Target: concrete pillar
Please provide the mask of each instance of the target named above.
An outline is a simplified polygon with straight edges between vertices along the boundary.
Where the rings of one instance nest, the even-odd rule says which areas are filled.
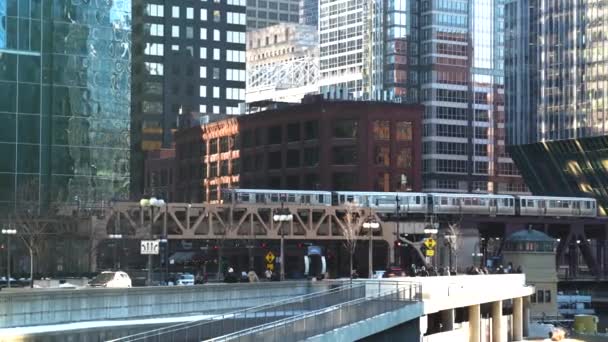
[[[453,308],[441,311],[441,315],[442,331],[450,331],[454,329],[455,311]]]
[[[469,325],[469,342],[481,342],[480,327],[480,305],[473,305],[468,307]]]
[[[513,299],[513,341],[521,341],[523,338],[522,327],[523,318],[522,320],[523,312],[523,297],[518,297]]]
[[[502,301],[492,302],[492,342],[501,342],[503,332],[502,331]]]
[[[523,299],[523,312],[522,333],[524,337],[528,337],[529,335],[529,331],[530,311],[530,297],[528,296]]]

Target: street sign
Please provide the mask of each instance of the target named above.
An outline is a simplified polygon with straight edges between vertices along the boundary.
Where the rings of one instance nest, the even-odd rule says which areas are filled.
[[[159,240],[142,240],[141,243],[140,250],[140,254],[145,255],[158,255],[159,253]]]
[[[274,271],[274,264],[270,263],[269,262],[266,266],[268,270],[273,271]]]
[[[424,242],[424,244],[427,248],[433,250],[436,245],[436,240],[435,240],[432,238],[427,238]]]
[[[266,254],[265,259],[269,265],[270,264],[273,263],[274,259],[275,259],[275,255],[270,251]]]
[[[433,249],[427,249],[426,252],[425,251],[427,257],[431,257],[434,256],[435,252]]]

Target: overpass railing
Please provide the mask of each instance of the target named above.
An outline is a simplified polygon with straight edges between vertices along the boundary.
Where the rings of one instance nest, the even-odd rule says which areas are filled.
[[[208,340],[213,342],[236,341],[241,342],[266,341],[299,341],[365,320],[376,316],[403,308],[408,304],[422,300],[422,291],[421,284],[415,283],[406,284],[400,283],[397,289],[353,300],[319,310],[306,312],[276,321]]]
[[[348,284],[342,283],[331,289],[291,298],[267,304],[215,316],[207,319],[176,324],[165,327],[112,340],[117,342],[130,341],[201,341],[224,335],[280,320],[286,317],[301,315],[302,313],[315,311],[342,303],[366,297],[366,288],[364,283],[354,283]]]

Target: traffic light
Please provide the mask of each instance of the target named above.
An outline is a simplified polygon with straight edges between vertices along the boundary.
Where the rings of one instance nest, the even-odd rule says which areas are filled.
[[[266,249],[268,247],[267,244],[268,243],[262,242],[260,245],[260,247]]]
[[[402,245],[403,244],[399,241],[395,241],[394,243],[394,247],[397,248],[401,247]]]

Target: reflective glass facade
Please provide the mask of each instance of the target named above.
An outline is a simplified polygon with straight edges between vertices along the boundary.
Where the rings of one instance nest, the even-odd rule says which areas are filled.
[[[605,216],[608,212],[608,136],[603,136],[563,140],[512,146],[510,151],[532,192],[539,195],[595,197],[598,202],[599,215]]]
[[[23,200],[42,203],[74,201],[91,203],[128,197],[129,177],[130,29],[131,5],[130,1],[10,0],[0,0],[0,85],[0,121],[0,153],[4,157],[0,163],[0,205],[4,210]]]
[[[532,97],[537,100],[528,101],[534,105],[529,111],[529,115],[520,114],[529,107],[524,103],[520,107],[514,99],[512,106],[508,106],[514,144],[567,139],[603,135],[608,133],[606,124],[608,105],[606,101],[608,85],[608,69],[604,66],[608,63],[607,41],[605,33],[608,29],[608,10],[603,1],[591,0],[568,2],[549,0],[511,0],[508,5],[508,28],[507,35],[515,47],[524,47],[528,45],[529,49],[512,49],[507,57],[510,74],[515,76],[509,80],[509,87],[527,83],[538,89],[527,93],[521,92],[522,97]],[[531,132],[521,128],[530,121],[530,116],[534,122],[535,130]]]

